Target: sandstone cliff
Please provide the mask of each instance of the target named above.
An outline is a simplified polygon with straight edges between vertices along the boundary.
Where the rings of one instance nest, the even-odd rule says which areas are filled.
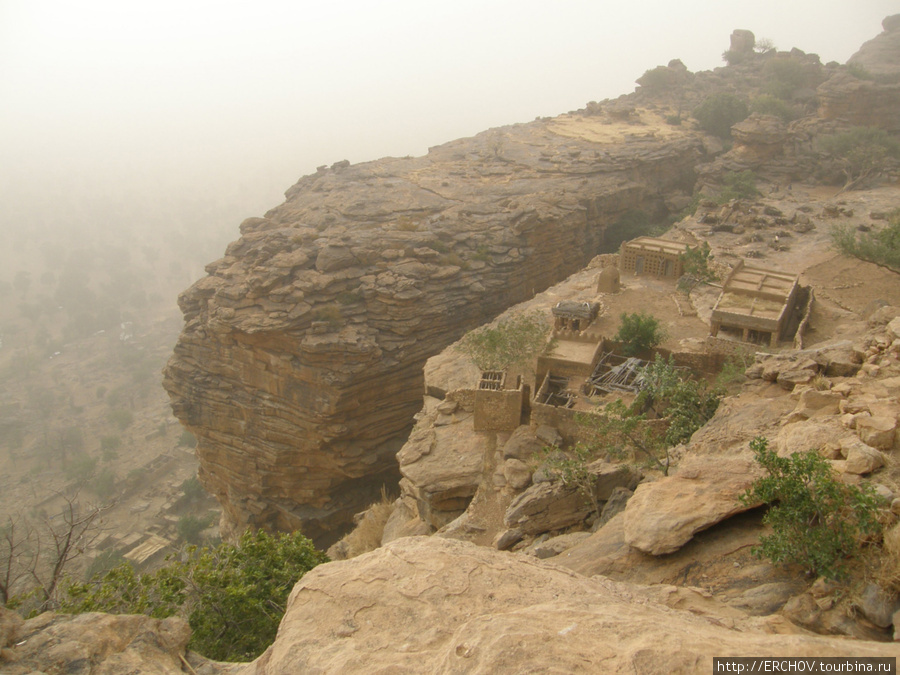
[[[673,75],[665,86],[652,86],[645,77],[636,93],[558,117],[501,128],[432,148],[425,157],[385,159],[355,166],[342,161],[303,178],[287,192],[284,204],[241,225],[241,236],[179,300],[187,322],[163,377],[176,415],[197,437],[201,480],[223,505],[222,533],[230,537],[247,526],[289,530],[299,528],[327,545],[352,514],[376,498],[381,485],[399,480],[396,457],[421,404],[424,361],[469,330],[580,269],[603,248],[607,229],[635,209],[656,223],[685,206],[694,188],[718,183],[723,171],[753,168],[770,179],[790,182],[817,172],[816,136],[869,120],[893,130],[898,118],[893,83],[861,81],[836,64],[821,65],[817,56],[795,51],[748,56],[738,65],[692,75],[677,61],[662,69]],[[688,123],[676,124],[679,114],[715,92],[736,92],[750,97],[764,91],[776,61],[799,73],[790,103],[801,118],[788,125],[772,117],[753,117],[735,128],[735,147],[722,156],[723,145]],[[889,22],[876,44],[894,43],[895,23]]]
[[[383,482],[397,482],[396,456],[421,402],[424,360],[470,329],[582,267],[602,246],[605,227],[630,209],[665,212],[664,197],[691,191],[694,165],[705,155],[699,134],[666,128],[659,114],[644,111],[625,124],[600,116],[571,115],[505,128],[437,147],[421,158],[387,159],[356,166],[337,165],[302,179],[287,192],[286,203],[241,225],[242,237],[228,247],[225,257],[207,266],[209,275],[180,296],[186,324],[164,376],[174,412],[197,435],[202,481],[223,505],[225,535],[249,526],[303,530],[315,538],[341,524],[375,496]]]

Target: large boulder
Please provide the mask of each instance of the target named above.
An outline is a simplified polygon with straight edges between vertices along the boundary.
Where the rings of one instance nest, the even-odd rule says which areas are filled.
[[[747,455],[718,457],[692,456],[680,465],[676,474],[654,482],[641,484],[628,502],[624,511],[625,542],[646,553],[657,555],[672,553],[688,542],[698,532],[751,507],[755,504],[744,504],[738,499],[762,473],[761,468]]]
[[[770,619],[750,618],[731,609],[726,618],[716,610],[721,606],[694,591],[669,587],[645,588],[598,577],[590,579],[528,556],[510,554],[460,541],[437,538],[406,538],[352,560],[321,565],[306,574],[293,591],[275,642],[259,659],[242,670],[242,675],[285,675],[299,673],[429,673],[582,672],[633,673],[712,672],[714,656],[769,654],[784,656],[895,656],[894,645],[774,632],[791,627]]]
[[[568,527],[584,521],[593,509],[592,501],[574,485],[565,485],[560,481],[544,481],[533,484],[510,503],[504,518],[506,527],[520,530],[526,534],[538,534]],[[640,478],[640,474],[631,467],[599,461],[592,464],[589,469],[594,476],[594,495],[597,502],[604,502],[609,499],[615,489],[621,487],[633,490]]]

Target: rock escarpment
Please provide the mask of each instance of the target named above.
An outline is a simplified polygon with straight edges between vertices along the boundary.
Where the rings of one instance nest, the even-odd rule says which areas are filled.
[[[382,160],[355,166],[342,162],[302,179],[286,193],[286,203],[241,225],[241,236],[178,301],[187,322],[163,377],[176,415],[197,437],[201,480],[223,505],[223,533],[227,536],[248,526],[303,530],[316,538],[348,521],[350,515],[371,501],[384,481],[397,481],[396,454],[421,403],[424,360],[473,327],[579,269],[602,247],[605,227],[631,209],[664,213],[664,198],[691,191],[694,166],[705,153],[697,133],[666,126],[661,114],[640,110],[626,122],[576,114],[496,130],[431,149],[426,157]]]

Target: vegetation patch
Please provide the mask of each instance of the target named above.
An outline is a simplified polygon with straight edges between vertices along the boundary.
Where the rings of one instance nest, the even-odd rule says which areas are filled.
[[[815,451],[795,453],[785,459],[769,448],[767,438],[757,437],[750,444],[755,459],[767,472],[767,476],[757,479],[740,499],[745,504],[765,503],[770,506],[762,521],[772,527],[772,534],[761,536],[759,546],[753,549],[754,554],[777,563],[798,564],[811,574],[836,579],[845,578],[850,562],[860,555],[862,537],[879,531],[876,495],[869,485],[859,487],[845,484],[837,478],[828,462]]]
[[[731,139],[731,126],[745,119],[749,114],[749,109],[745,101],[732,94],[726,93],[719,93],[709,97],[694,110],[692,114],[699,124],[700,128],[709,133],[724,139]]]
[[[686,441],[715,414],[722,397],[721,389],[708,389],[704,382],[693,380],[685,370],[676,367],[671,357],[667,360],[657,355],[656,359],[641,371],[644,387],[630,406],[621,399],[611,402],[599,411],[578,415],[576,419],[591,440],[580,451],[576,445],[574,459],[582,463],[602,452],[615,459],[641,458],[642,463],[667,475],[670,464],[669,449]],[[573,482],[581,480],[581,474],[571,470]]]
[[[311,542],[299,533],[272,535],[260,531],[244,533],[237,545],[224,543],[213,549],[188,547],[180,559],[169,559],[168,564],[155,572],[139,575],[129,563],[122,564],[84,583],[75,583],[69,586],[66,597],[61,604],[61,610],[68,613],[103,612],[118,614],[144,614],[158,619],[176,615],[187,618],[192,630],[189,647],[210,658],[223,661],[249,661],[260,655],[273,641],[291,589],[306,572],[327,560],[327,556],[314,548]]]
[[[890,164],[900,159],[900,142],[883,129],[872,127],[854,127],[847,131],[822,138],[820,142],[820,149],[833,158],[845,180],[843,191],[865,187],[880,176]]]
[[[848,227],[835,227],[831,233],[834,246],[843,254],[890,268],[895,271],[900,272],[900,209],[896,209],[889,216],[888,224],[882,229],[876,232],[859,232]]]
[[[543,313],[535,311],[500,320],[495,326],[485,326],[467,333],[455,348],[470,358],[481,371],[503,371],[514,365],[524,363],[534,358],[546,344],[548,329]]]
[[[649,350],[663,342],[667,334],[657,318],[643,312],[629,313],[622,312],[621,317],[621,325],[613,339],[622,343],[622,351],[625,356],[633,356]]]

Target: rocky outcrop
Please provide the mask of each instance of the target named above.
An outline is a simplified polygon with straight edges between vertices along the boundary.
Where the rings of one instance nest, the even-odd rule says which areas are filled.
[[[827,119],[839,119],[854,125],[879,127],[894,132],[900,131],[900,15],[894,15],[883,19],[884,32],[864,44],[848,61],[848,65],[856,69],[836,74],[818,88],[817,95],[820,107],[819,115]]]
[[[626,543],[646,553],[661,555],[678,550],[698,532],[758,504],[743,504],[739,498],[763,472],[750,456],[717,457],[714,462],[702,455],[688,457],[679,467],[677,473],[654,482],[640,484],[624,510],[624,531]]]
[[[848,64],[860,66],[871,75],[882,78],[900,77],[900,13],[886,17],[882,22],[883,32],[879,35],[863,44],[858,51],[848,59]]]
[[[432,148],[426,157],[382,160],[355,166],[340,164],[303,178],[286,193],[286,203],[241,225],[242,237],[227,248],[225,257],[207,266],[208,275],[179,297],[186,324],[163,376],[176,415],[197,437],[201,480],[223,505],[223,533],[227,536],[248,526],[303,530],[319,540],[375,498],[382,483],[398,481],[395,457],[421,404],[423,362],[467,330],[582,267],[602,246],[605,227],[628,210],[660,211],[666,194],[691,190],[692,168],[704,153],[697,133],[668,127],[659,114],[639,110],[628,123],[575,114],[502,129]]]
[[[882,128],[892,132],[900,132],[900,84],[895,83],[887,84],[858,78],[845,72],[834,75],[817,89],[820,116],[828,120],[837,120],[857,126],[869,126]]]
[[[521,671],[634,673],[711,672],[713,656],[759,654],[837,656],[893,656],[897,648],[888,644],[812,636],[777,618],[758,619],[722,605],[697,590],[662,586],[646,588],[598,577],[590,579],[528,556],[512,555],[454,540],[421,537],[403,539],[353,560],[319,566],[307,574],[293,590],[274,645],[243,671],[243,675],[275,675],[303,672],[492,673]]]
[[[517,529],[527,536],[566,528],[582,522],[592,513],[593,507],[591,500],[575,485],[568,486],[557,480],[548,480],[531,485],[512,501],[504,517],[504,523],[507,528]],[[587,471],[592,477],[593,499],[602,504],[608,500],[616,488],[634,489],[641,477],[639,472],[630,466],[599,461],[588,466]]]
[[[56,673],[90,673],[94,675],[118,675],[125,672],[140,675],[171,675],[184,673],[185,649],[191,632],[185,621],[175,617],[162,620],[136,615],[118,616],[94,613],[71,616],[45,613],[16,626],[8,649],[4,649],[0,658],[0,670],[9,675],[23,675],[37,672]],[[217,674],[226,672],[227,666],[222,670],[216,669]]]

